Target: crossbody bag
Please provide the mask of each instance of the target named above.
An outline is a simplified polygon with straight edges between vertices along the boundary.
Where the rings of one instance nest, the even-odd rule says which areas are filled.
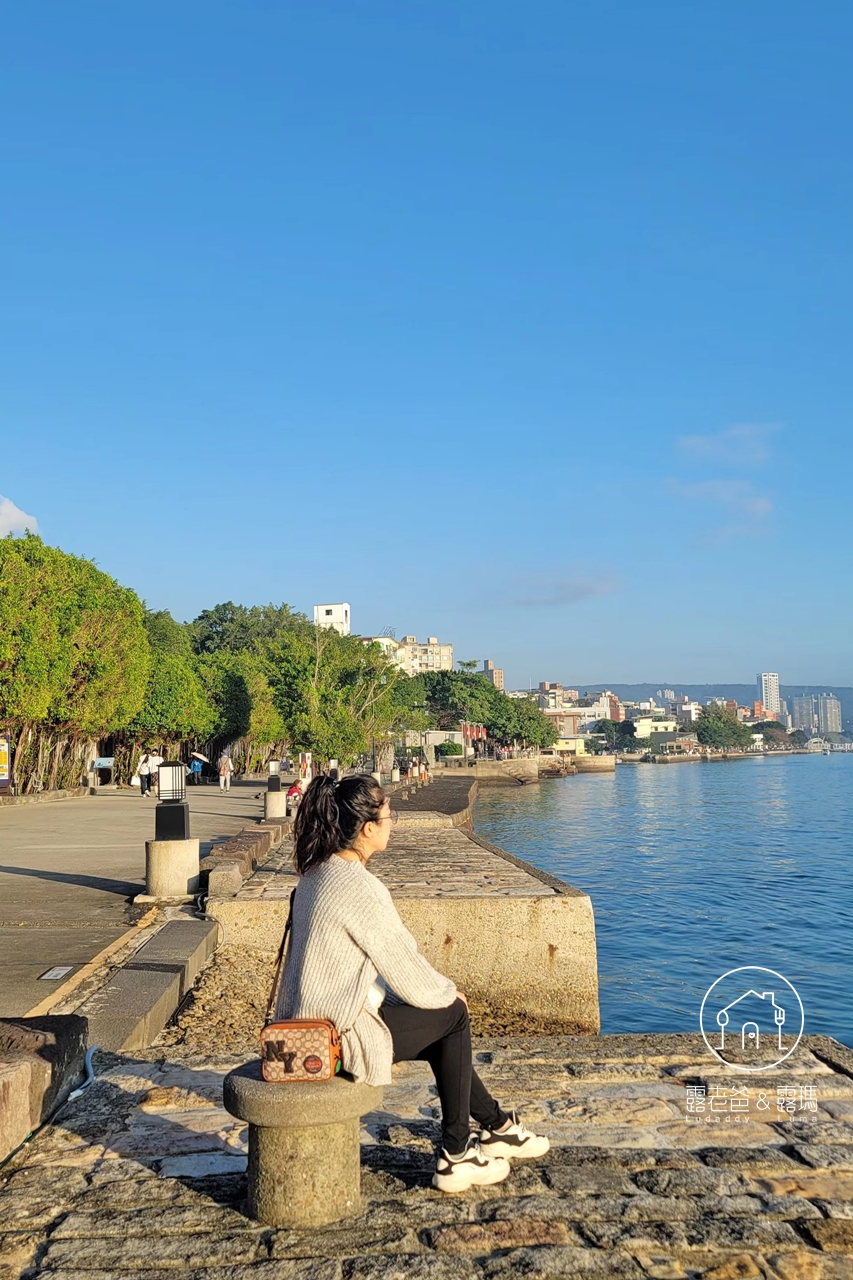
[[[262,1073],[264,1080],[275,1083],[325,1081],[332,1079],[340,1068],[341,1052],[340,1036],[333,1022],[327,1019],[293,1019],[278,1021],[270,1021],[274,1012],[292,920],[294,888],[291,894],[287,920],[277,959],[275,975],[267,1007],[264,1026],[260,1036]]]

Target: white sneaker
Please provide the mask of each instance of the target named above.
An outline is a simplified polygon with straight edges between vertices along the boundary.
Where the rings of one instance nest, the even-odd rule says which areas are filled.
[[[491,1185],[502,1181],[510,1174],[510,1166],[507,1160],[500,1157],[487,1156],[481,1151],[479,1140],[476,1135],[472,1134],[462,1154],[451,1157],[443,1148],[438,1158],[432,1185],[443,1192],[451,1194],[465,1192],[473,1186]]]
[[[546,1136],[536,1135],[525,1128],[518,1120],[516,1111],[510,1112],[511,1123],[504,1129],[497,1131],[482,1130],[480,1134],[480,1144],[482,1152],[486,1155],[495,1157],[532,1158],[544,1155],[550,1149],[550,1141]]]

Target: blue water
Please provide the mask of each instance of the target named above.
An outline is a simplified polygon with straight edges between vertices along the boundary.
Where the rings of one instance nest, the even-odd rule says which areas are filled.
[[[728,763],[618,766],[615,775],[581,775],[518,789],[482,789],[475,810],[475,829],[486,838],[591,895],[596,922],[603,1032],[696,1031],[702,997],[715,978],[740,965],[760,965],[781,973],[797,988],[805,1009],[805,1032],[829,1034],[853,1047],[853,840],[853,754],[740,759]]]

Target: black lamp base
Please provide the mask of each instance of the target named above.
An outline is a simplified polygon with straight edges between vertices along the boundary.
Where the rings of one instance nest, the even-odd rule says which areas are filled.
[[[271,775],[268,779],[267,789],[269,793],[277,792],[281,792],[281,777],[276,775]]]
[[[158,803],[155,809],[155,840],[160,841],[186,840],[190,838],[189,805],[185,802],[177,802],[167,801]]]

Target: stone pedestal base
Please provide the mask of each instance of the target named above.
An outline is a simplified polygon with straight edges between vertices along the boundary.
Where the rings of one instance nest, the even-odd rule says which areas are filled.
[[[321,1226],[361,1212],[359,1120],[362,1115],[382,1105],[382,1089],[338,1078],[322,1083],[271,1084],[262,1079],[259,1059],[231,1072],[224,1081],[224,1105],[230,1114],[249,1123],[248,1215],[265,1225],[293,1228]]]
[[[199,839],[193,838],[184,840],[155,840],[146,842],[146,897],[156,900],[185,900],[199,892],[200,871],[199,866]]]
[[[269,791],[268,789],[264,797],[264,814],[265,820],[269,820],[279,818],[283,818],[287,816],[287,797],[285,792],[281,791]]]

